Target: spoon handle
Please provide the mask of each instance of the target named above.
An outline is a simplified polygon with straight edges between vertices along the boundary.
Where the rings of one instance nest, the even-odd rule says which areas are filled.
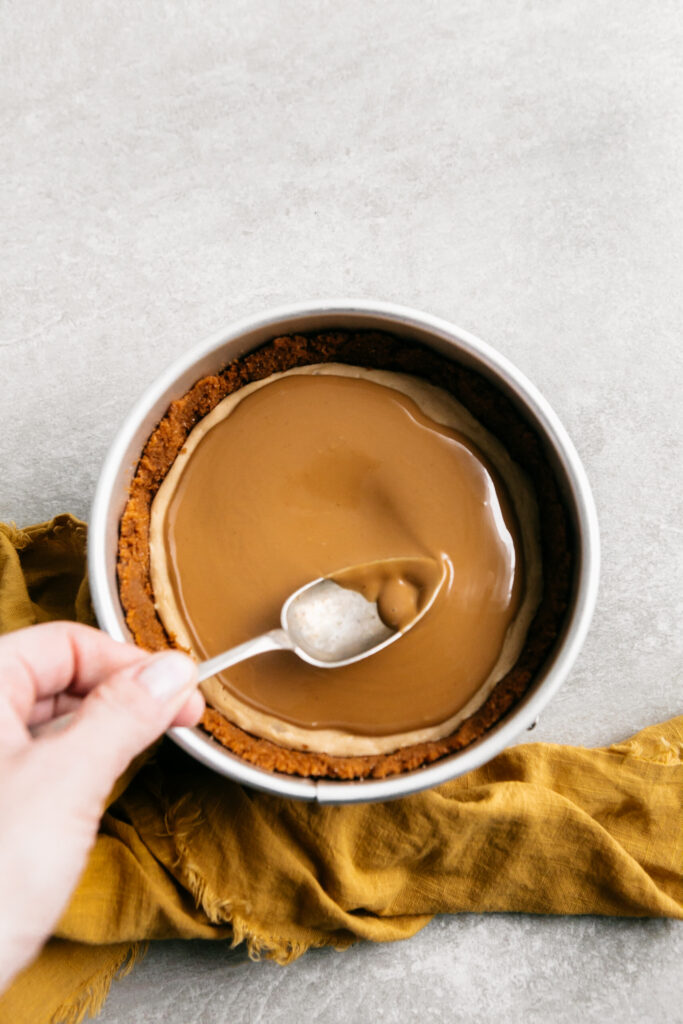
[[[215,674],[256,654],[277,650],[292,650],[294,645],[286,632],[281,629],[275,629],[227,650],[212,658],[198,664],[198,681],[201,682]]]

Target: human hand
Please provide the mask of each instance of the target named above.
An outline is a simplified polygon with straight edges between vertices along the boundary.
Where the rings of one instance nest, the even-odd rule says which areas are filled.
[[[10,633],[0,639],[0,993],[16,973],[33,959],[56,925],[78,881],[97,833],[104,803],[114,783],[133,758],[172,725],[195,725],[203,713],[204,701],[196,686],[196,667],[190,658],[175,651],[151,655],[132,645],[118,643],[99,630],[68,622],[53,622]],[[73,719],[63,730],[33,738],[28,728],[73,711]]]

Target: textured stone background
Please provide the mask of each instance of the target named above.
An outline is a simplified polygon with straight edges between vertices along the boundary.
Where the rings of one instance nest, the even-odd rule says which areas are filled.
[[[592,632],[572,676],[543,717],[535,738],[588,745],[609,742],[681,710],[683,586],[683,362],[680,240],[683,235],[682,10],[678,0],[463,0],[459,2],[250,0],[89,4],[38,0],[31,5],[6,2],[0,10],[0,227],[0,517],[24,524],[68,509],[86,517],[101,457],[128,407],[161,366],[225,321],[290,300],[343,295],[394,299],[447,317],[494,343],[541,387],[573,435],[595,489],[603,534],[603,585]],[[470,916],[439,920],[406,944],[309,954],[288,969],[250,962],[221,946],[174,943],[156,947],[132,976],[116,985],[101,1020],[107,1024],[383,1021],[537,1022],[683,1020],[683,929],[668,922]]]

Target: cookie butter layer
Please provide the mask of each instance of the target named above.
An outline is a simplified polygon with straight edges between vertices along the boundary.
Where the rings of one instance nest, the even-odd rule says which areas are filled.
[[[158,612],[168,631],[199,657],[206,657],[277,624],[280,605],[288,593],[315,576],[329,574],[349,564],[384,557],[424,555],[449,558],[453,566],[452,583],[425,618],[397,644],[364,663],[341,670],[313,670],[288,653],[260,656],[203,685],[208,702],[248,732],[293,748],[347,756],[382,753],[448,735],[474,712],[517,660],[540,597],[541,581],[536,505],[530,485],[499,442],[448,394],[414,377],[335,364],[302,367],[247,385],[224,400],[192,431],[153,502],[150,539],[151,571]],[[295,377],[321,377],[320,383]]]

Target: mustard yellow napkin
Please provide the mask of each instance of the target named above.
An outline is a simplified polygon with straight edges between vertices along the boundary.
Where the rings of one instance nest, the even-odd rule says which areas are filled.
[[[102,1006],[113,977],[132,966],[147,940],[180,937],[245,941],[252,956],[267,955],[285,964],[315,945],[343,948],[355,940],[390,941],[412,936],[438,912],[519,911],[542,914],[594,914],[683,918],[683,719],[649,727],[622,744],[593,750],[538,743],[512,748],[481,769],[431,791],[383,805],[321,807],[291,802],[242,789],[197,764],[165,740],[104,815],[96,846],[68,910],[37,962],[23,973],[0,1002],[0,1021],[24,1024],[79,1021]],[[22,531],[0,525],[0,633],[53,617],[92,621],[84,577],[85,525],[61,515],[49,523]]]

